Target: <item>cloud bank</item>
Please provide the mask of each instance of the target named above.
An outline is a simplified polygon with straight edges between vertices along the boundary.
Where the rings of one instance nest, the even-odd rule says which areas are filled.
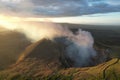
[[[37,16],[42,17],[58,17],[75,16],[86,15],[100,13],[118,12],[120,12],[120,1],[118,0],[0,0],[0,13],[2,14],[6,14],[20,16],[34,16],[39,17]]]

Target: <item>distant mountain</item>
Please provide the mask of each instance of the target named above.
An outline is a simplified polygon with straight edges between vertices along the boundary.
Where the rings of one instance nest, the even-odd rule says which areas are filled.
[[[0,27],[0,70],[4,69],[10,65],[16,62],[16,61],[20,55],[21,52],[25,50],[26,47],[32,43],[24,36],[26,35],[13,31],[11,31],[7,29]]]

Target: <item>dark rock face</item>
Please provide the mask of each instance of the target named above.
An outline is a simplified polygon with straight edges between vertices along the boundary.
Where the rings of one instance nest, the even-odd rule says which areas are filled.
[[[63,65],[68,68],[71,67],[85,67],[96,66],[97,65],[105,62],[111,60],[110,55],[110,51],[107,49],[105,49],[95,48],[96,52],[96,55],[94,56],[90,55],[92,56],[88,56],[90,57],[86,59],[89,59],[85,61],[88,61],[86,63],[88,64],[79,65],[81,66],[76,66],[76,64],[75,59],[74,59],[70,57],[69,58],[69,53],[66,52],[68,51],[66,51],[70,44],[71,46],[73,43],[71,41],[67,40],[67,36],[65,37],[59,37],[54,39],[54,41],[62,45],[62,47],[60,51],[62,51],[61,55],[60,56],[60,60]],[[74,54],[76,54],[74,55],[79,54],[78,52],[77,54],[77,48]],[[82,57],[78,55],[80,59],[81,57],[82,59]],[[82,54],[83,54],[85,53],[80,53]],[[78,58],[77,55],[76,58]]]
[[[74,60],[73,60],[65,54],[65,50],[66,46],[64,44],[58,43],[55,42],[50,40],[44,39],[38,42],[33,44],[26,49],[24,53],[23,51],[23,53],[17,62],[14,66],[17,66],[13,69],[17,70],[16,69],[20,71],[23,71],[24,73],[25,69],[27,73],[26,67],[28,70],[28,71],[32,69],[35,69],[35,71],[40,71],[41,73],[41,70],[48,71],[49,73],[53,73],[58,70],[63,68],[67,68],[74,67]],[[94,66],[107,61],[109,57],[107,54],[102,54],[101,51],[102,50],[96,50],[100,52],[96,54],[99,54],[94,57],[91,57],[90,60],[93,61],[89,63],[89,66],[88,64],[87,67],[90,66]],[[82,67],[86,67],[86,66],[82,66]],[[19,67],[22,66],[21,68]]]
[[[40,65],[46,64],[45,65],[51,64],[55,64],[50,66],[54,66],[55,68],[55,65],[58,69],[61,68],[66,68],[73,67],[74,61],[73,61],[68,57],[67,56],[65,53],[65,45],[63,44],[57,43],[50,40],[44,39],[39,42],[35,43],[27,48],[24,53],[23,53],[19,59],[16,64],[20,64],[20,63],[25,61],[29,59],[30,61],[30,59],[34,59],[39,61],[42,62]]]
[[[96,65],[97,65],[108,61],[112,59],[110,55],[111,53],[109,49],[98,49],[97,47],[96,52],[97,50],[97,54],[95,58],[96,63],[95,61]]]

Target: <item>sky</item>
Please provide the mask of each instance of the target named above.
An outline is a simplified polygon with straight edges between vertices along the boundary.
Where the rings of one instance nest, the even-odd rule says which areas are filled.
[[[5,15],[14,16],[22,18],[28,18],[32,19],[36,21],[41,21],[41,19],[43,19],[54,22],[61,22],[84,24],[97,24],[114,25],[120,25],[119,20],[120,22],[120,0],[0,0],[0,15]]]

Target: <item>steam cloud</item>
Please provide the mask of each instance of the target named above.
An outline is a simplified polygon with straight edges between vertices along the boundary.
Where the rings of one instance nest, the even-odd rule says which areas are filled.
[[[67,46],[65,50],[67,56],[75,62],[74,65],[74,67],[79,67],[86,66],[92,63],[92,62],[91,58],[95,56],[96,54],[96,53],[93,47],[94,41],[94,40],[91,34],[89,33],[91,32],[84,31],[80,29],[75,33],[74,33],[66,27],[62,27],[61,25],[50,23],[41,23],[25,22],[18,22],[14,23],[10,22],[6,22],[4,25],[4,23],[0,23],[0,25],[5,26],[3,27],[7,28],[11,30],[14,30],[25,34],[32,42],[35,42],[43,38],[47,38],[51,40],[55,40],[54,39],[59,37],[62,43],[66,45]],[[62,37],[65,37],[63,40]]]
[[[74,62],[73,66],[76,67],[82,67],[87,66],[94,65],[94,61],[91,59],[94,58],[96,56],[96,52],[93,47],[94,41],[92,35],[91,36],[90,32],[84,31],[83,32],[80,28],[76,34],[74,34],[71,32],[64,37],[63,37],[56,39],[56,41],[64,44],[67,46],[65,50],[66,54],[67,52],[67,57],[69,57],[73,62],[74,60]]]

